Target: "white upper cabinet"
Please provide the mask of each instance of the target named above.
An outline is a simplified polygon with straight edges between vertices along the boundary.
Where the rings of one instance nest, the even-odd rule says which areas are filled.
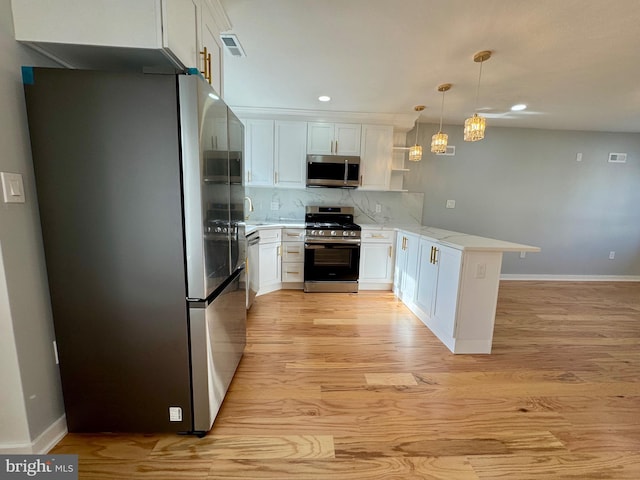
[[[245,184],[249,186],[272,186],[274,182],[274,120],[269,120],[250,119],[244,120],[245,128]]]
[[[219,36],[220,32],[223,27],[220,27],[209,7],[207,2],[202,2],[199,12],[199,48],[198,67],[219,95],[224,99],[224,86],[222,77],[223,67],[223,50]]]
[[[95,69],[142,70],[143,67],[152,68],[176,67],[180,69],[193,67],[203,70],[203,64],[200,53],[204,41],[214,51],[220,29],[226,21],[211,20],[213,15],[207,6],[210,0],[59,0],[48,2],[40,0],[12,0],[15,36],[16,40],[23,42],[67,67]],[[212,78],[222,79],[220,51],[212,56]],[[222,84],[216,89],[221,93]]]
[[[305,179],[307,130],[307,126],[306,122],[293,121],[275,121],[275,185],[280,187],[295,188],[305,188]]]
[[[356,156],[360,155],[361,129],[361,124],[331,123],[314,123],[308,123],[307,153],[319,155],[343,155]]]
[[[361,139],[361,188],[372,190],[388,190],[390,181],[393,141],[393,127],[381,125],[363,125]]]

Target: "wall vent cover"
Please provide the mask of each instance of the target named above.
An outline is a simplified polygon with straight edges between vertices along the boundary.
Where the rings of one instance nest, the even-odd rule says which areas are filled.
[[[244,50],[235,34],[221,34],[220,37],[226,49],[232,56],[237,57],[246,57]]]
[[[438,153],[435,155],[454,156],[455,156],[455,146],[449,145],[446,147],[446,151],[442,153]]]
[[[625,153],[609,153],[608,162],[611,163],[626,163],[627,158],[627,154]]]

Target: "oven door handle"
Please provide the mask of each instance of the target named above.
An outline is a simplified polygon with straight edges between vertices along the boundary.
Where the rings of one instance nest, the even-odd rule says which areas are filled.
[[[335,237],[329,237],[324,239],[313,239],[307,238],[305,241],[305,247],[308,245],[341,245],[358,246],[361,244],[361,240],[356,238],[351,239]]]

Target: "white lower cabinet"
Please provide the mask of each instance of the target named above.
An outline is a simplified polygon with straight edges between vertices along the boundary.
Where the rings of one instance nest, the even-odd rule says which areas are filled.
[[[416,307],[423,313],[419,316],[429,318],[430,322],[430,328],[448,337],[454,337],[458,294],[462,258],[462,252],[458,250],[435,243],[425,239],[421,239],[418,266],[417,288],[414,302]]]
[[[396,244],[396,263],[394,281],[394,294],[454,353],[490,353],[491,351],[502,257],[502,251],[461,250],[443,245],[434,240],[399,231]]]
[[[281,228],[269,229],[260,230],[259,255],[259,286],[258,295],[260,295],[274,291],[281,288],[281,252],[282,248],[281,241]]]
[[[282,288],[295,289],[302,289],[304,281],[304,229],[300,228],[301,229],[283,228],[282,259]]]
[[[405,303],[413,304],[416,290],[417,266],[419,251],[420,236],[406,232],[399,231],[396,238],[396,256],[393,288],[394,294]]]
[[[395,231],[389,230],[363,230],[361,234],[361,242],[359,270],[359,290],[391,290],[393,283],[394,248],[395,240]]]

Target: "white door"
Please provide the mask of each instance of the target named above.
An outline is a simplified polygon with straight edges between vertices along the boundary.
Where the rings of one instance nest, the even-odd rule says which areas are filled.
[[[273,185],[274,177],[274,120],[259,120],[251,119],[245,121],[245,175],[246,185],[253,186],[269,186]]]
[[[361,124],[335,124],[334,135],[334,139],[335,143],[334,148],[334,154],[354,156],[360,155],[361,131]]]
[[[259,292],[269,291],[269,288],[281,282],[281,270],[280,243],[269,243],[267,244],[261,244],[259,250],[259,271],[260,285]]]
[[[438,265],[434,262],[435,253],[434,249],[436,248],[434,243],[424,239],[420,240],[418,267],[418,276],[415,303],[417,307],[430,317],[432,316],[435,297],[438,272]]]
[[[391,281],[392,271],[392,257],[391,259],[392,244],[376,243],[369,244],[363,243],[361,247],[360,269],[359,282],[374,282],[387,283]]]
[[[306,174],[305,170],[306,166],[307,128],[306,122],[284,121],[275,121],[275,174],[276,186],[294,188],[304,188]]]
[[[329,155],[333,154],[334,128],[334,124],[330,123],[307,123],[307,133],[308,137],[307,144],[307,153],[317,155]]]
[[[362,177],[361,188],[375,190],[389,190],[392,155],[393,139],[393,126],[367,125],[362,125],[361,158],[361,173]]]
[[[438,265],[438,275],[434,303],[432,319],[439,329],[448,336],[454,337],[456,319],[459,284],[460,280],[462,252],[458,250],[438,245],[435,259]]]

